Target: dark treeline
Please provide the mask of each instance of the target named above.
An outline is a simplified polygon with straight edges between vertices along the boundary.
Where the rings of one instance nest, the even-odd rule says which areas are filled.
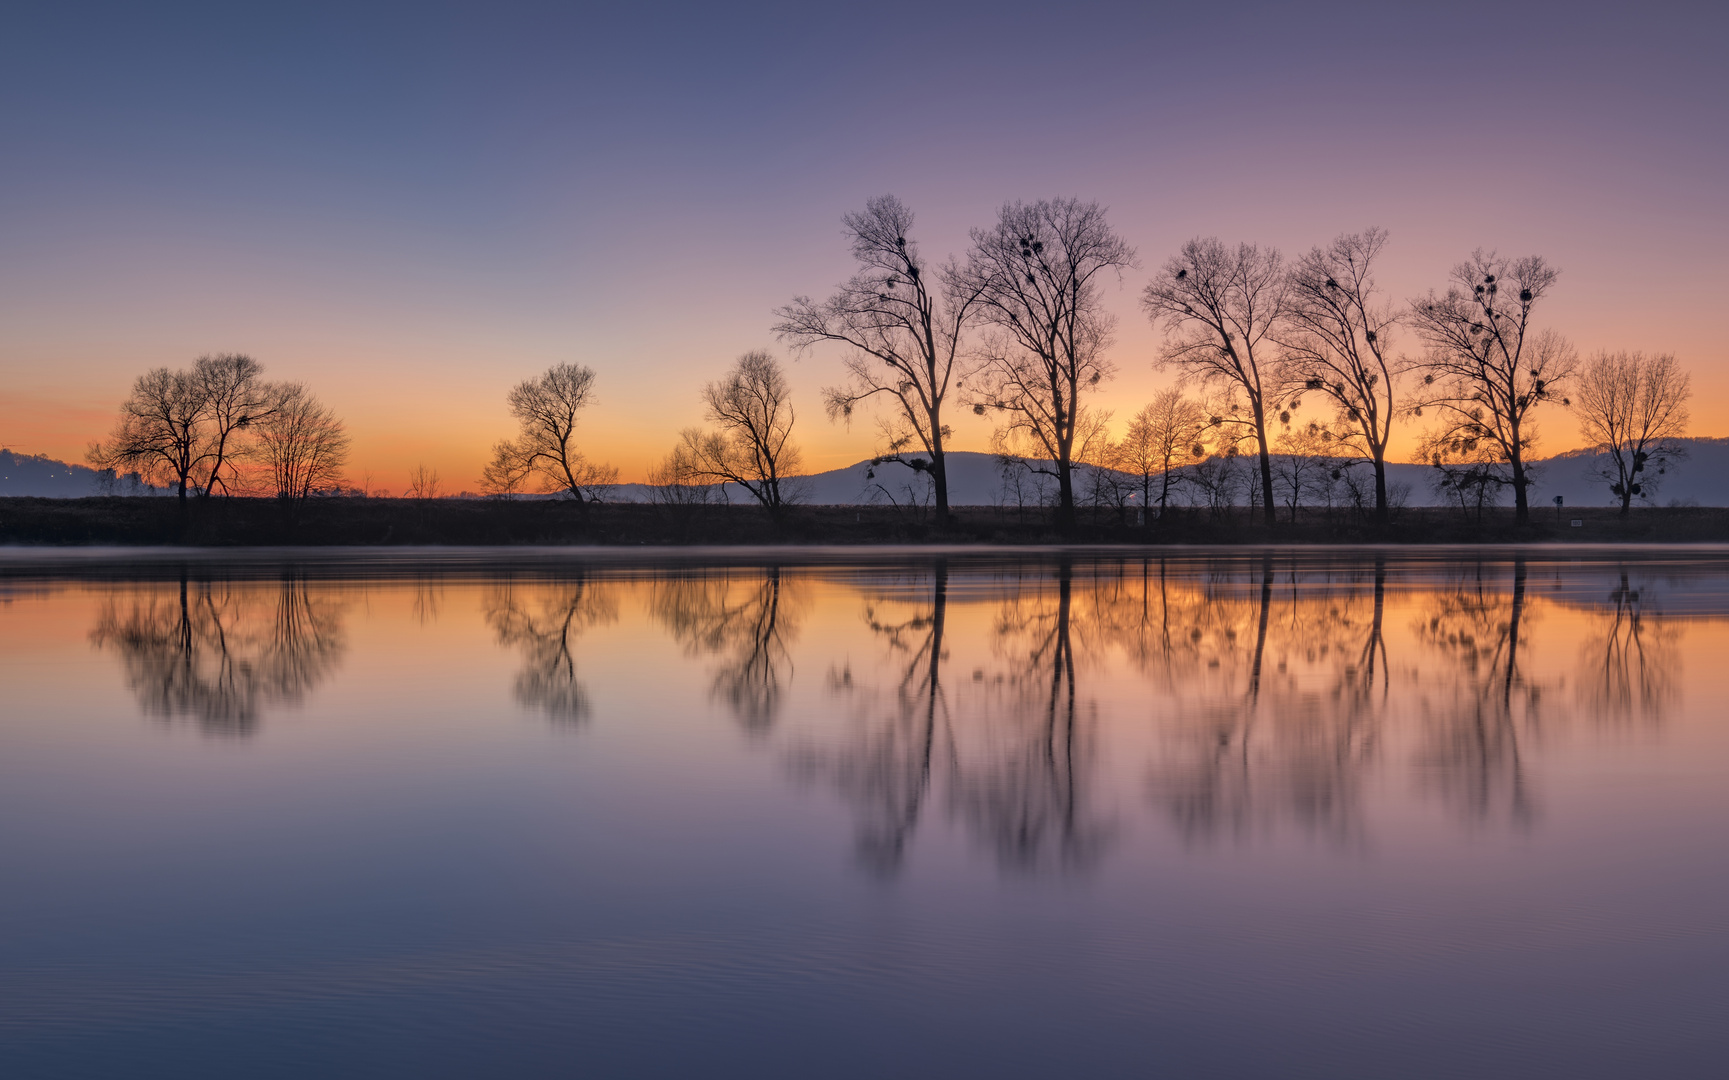
[[[0,545],[207,545],[211,546],[550,545],[1027,544],[1250,544],[1265,536],[1253,507],[1174,508],[1163,517],[1138,518],[1093,506],[1082,506],[1075,527],[1060,531],[1044,509],[1010,506],[952,508],[948,524],[939,526],[926,508],[789,506],[775,513],[755,505],[672,506],[634,503],[585,504],[571,500],[399,499],[314,499],[292,513],[274,498],[219,498],[181,513],[175,500],[110,497],[67,499],[0,497]],[[1729,537],[1729,508],[1652,508],[1623,519],[1614,507],[1567,510],[1565,519],[1543,512],[1521,526],[1511,507],[1489,508],[1467,516],[1445,507],[1406,508],[1384,527],[1345,507],[1302,507],[1281,523],[1278,540],[1291,543],[1496,543],[1516,541],[1629,542],[1704,542]]]

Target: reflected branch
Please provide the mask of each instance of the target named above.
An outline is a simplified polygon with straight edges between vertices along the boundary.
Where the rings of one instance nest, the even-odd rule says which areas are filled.
[[[574,651],[575,640],[591,628],[617,621],[618,607],[614,591],[584,577],[570,582],[521,584],[508,582],[491,590],[483,601],[484,617],[497,636],[499,644],[521,650],[524,664],[513,685],[514,699],[524,708],[538,711],[557,722],[576,724],[587,720],[592,710],[586,686],[579,677]]]
[[[336,669],[345,651],[342,604],[322,591],[315,594],[304,580],[287,577],[271,588],[244,583],[192,582],[183,574],[172,598],[150,589],[146,596],[105,600],[90,638],[97,647],[119,653],[128,683],[146,714],[166,719],[191,718],[208,734],[247,735],[255,730],[266,706],[299,704],[307,693]]]
[[[771,728],[780,708],[784,686],[793,671],[789,645],[797,635],[800,607],[793,580],[784,581],[780,567],[771,567],[750,575],[731,573],[673,575],[656,581],[651,599],[651,612],[683,647],[688,655],[708,655],[722,657],[711,684],[711,694],[725,701],[747,731],[760,734]]]

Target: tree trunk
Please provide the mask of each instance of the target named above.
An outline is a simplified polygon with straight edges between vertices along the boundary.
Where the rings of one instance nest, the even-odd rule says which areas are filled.
[[[1269,451],[1263,442],[1259,450],[1259,454],[1264,512],[1264,523],[1270,529],[1276,525],[1276,503],[1274,493]]]
[[[1513,473],[1513,484],[1515,491],[1516,522],[1521,525],[1529,523],[1529,505],[1525,470],[1521,457],[1515,456],[1511,462]]]
[[[950,522],[949,495],[946,474],[946,461],[939,434],[932,441],[932,450],[931,473],[935,505],[935,514],[936,522],[939,527],[946,527]]]
[[[1276,525],[1276,506],[1269,450],[1266,433],[1264,407],[1262,402],[1257,399],[1254,403],[1254,416],[1260,463],[1265,524],[1270,529]]]
[[[1377,455],[1373,461],[1375,480],[1376,520],[1382,524],[1386,524],[1390,517],[1387,494],[1386,473],[1384,456]]]
[[[1059,503],[1056,516],[1056,523],[1060,532],[1067,534],[1074,530],[1076,522],[1072,480],[1072,465],[1066,461],[1058,461],[1057,465],[1059,488]]]

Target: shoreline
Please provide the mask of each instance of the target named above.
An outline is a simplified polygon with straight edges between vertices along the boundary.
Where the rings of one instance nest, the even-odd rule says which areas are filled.
[[[172,548],[209,552],[230,549],[438,549],[678,551],[709,549],[936,551],[942,549],[1237,549],[1279,547],[1382,547],[1548,545],[1561,547],[1729,544],[1729,507],[1637,507],[1624,519],[1615,507],[1569,508],[1558,519],[1550,508],[1534,508],[1529,523],[1517,524],[1511,509],[1404,508],[1383,526],[1340,508],[1281,508],[1279,522],[1269,529],[1245,507],[1172,509],[1165,518],[1137,524],[1134,509],[1083,507],[1073,532],[1058,534],[1045,507],[955,507],[950,524],[938,528],[929,509],[873,506],[799,506],[774,517],[754,506],[667,506],[543,501],[328,499],[290,507],[269,499],[221,499],[207,502],[109,497],[74,499],[0,497],[0,547],[73,550],[103,548],[138,551]]]

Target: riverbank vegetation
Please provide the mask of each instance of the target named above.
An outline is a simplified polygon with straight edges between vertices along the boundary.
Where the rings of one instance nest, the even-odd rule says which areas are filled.
[[[940,524],[931,507],[834,506],[765,508],[759,505],[578,503],[572,500],[318,498],[292,508],[272,498],[235,498],[195,502],[185,514],[172,498],[99,497],[82,499],[0,498],[0,545],[363,545],[558,545],[1037,544],[1491,543],[1596,542],[1729,542],[1729,508],[1637,508],[1624,517],[1616,506],[1537,513],[1521,525],[1511,508],[1487,507],[1467,517],[1456,508],[1428,507],[1399,509],[1384,526],[1363,514],[1299,506],[1268,531],[1256,507],[1186,508],[1148,519],[1137,513],[1083,506],[1073,529],[1058,530],[1047,511],[1038,507],[952,507],[947,524]]]

